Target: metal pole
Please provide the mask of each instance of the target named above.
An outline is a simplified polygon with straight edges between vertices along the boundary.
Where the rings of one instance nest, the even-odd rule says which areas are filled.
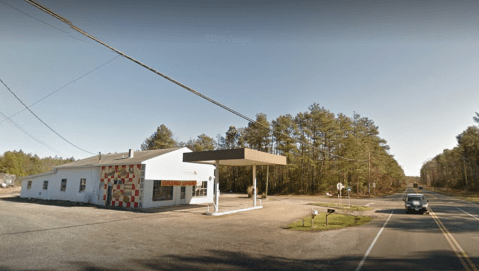
[[[257,196],[256,185],[256,165],[253,165],[253,201],[255,208],[257,205],[256,200]]]
[[[348,197],[349,205],[349,209],[351,207],[350,200],[350,192],[348,188]]]
[[[269,164],[267,167],[266,185],[265,198],[267,198],[268,192],[268,188],[269,172]]]
[[[219,198],[218,193],[219,183],[219,160],[216,160],[215,163],[216,168],[215,173],[214,185],[215,203],[215,213],[218,212],[219,206]]]
[[[340,191],[339,195],[340,199],[340,203],[339,201],[340,205],[339,206],[343,205],[342,204],[342,192],[341,194],[342,190],[341,188]]]

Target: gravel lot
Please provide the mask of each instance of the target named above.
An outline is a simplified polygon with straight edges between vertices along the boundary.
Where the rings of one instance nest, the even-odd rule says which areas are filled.
[[[153,209],[148,212],[137,212],[100,208],[92,206],[62,206],[18,201],[14,198],[0,198],[0,270],[209,270],[213,269],[236,270],[312,270],[337,268],[354,269],[386,215],[374,210],[362,213],[378,217],[373,223],[358,227],[326,232],[293,232],[283,228],[286,224],[310,214],[310,202],[326,202],[335,200],[318,197],[302,197],[272,196],[263,201],[263,209],[216,217],[203,215],[207,209],[206,205],[186,206]],[[221,194],[220,206],[247,205],[253,202],[244,195],[234,194]],[[352,200],[353,205],[364,205],[372,200]],[[322,207],[314,207],[321,212],[326,210]],[[386,200],[383,204],[398,204]]]

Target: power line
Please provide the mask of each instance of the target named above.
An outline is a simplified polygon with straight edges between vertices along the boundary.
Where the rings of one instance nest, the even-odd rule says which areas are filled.
[[[40,144],[44,146],[55,153],[58,153],[58,151],[53,148],[45,143],[39,140],[29,133],[19,125],[12,120],[8,118],[7,117],[4,113],[0,111],[0,114],[4,117],[5,117],[4,121],[7,120],[8,120],[23,132],[31,138]]]
[[[119,55],[115,56],[115,57],[90,71],[75,79],[67,83],[61,87],[56,90],[52,92],[46,96],[35,102],[31,104],[26,108],[23,109],[12,115],[1,121],[0,122],[1,123],[7,120],[9,120],[13,117],[26,110],[36,104],[44,100],[62,89],[71,84],[77,81],[91,73],[97,70],[102,67],[111,62],[117,58],[121,56]]]
[[[38,21],[55,29],[66,34],[72,38],[85,43],[104,49],[103,47],[97,45],[86,41],[73,36],[68,32],[54,26],[27,13],[5,2],[1,0],[0,1],[0,2],[21,13]]]
[[[200,97],[230,112],[250,122],[255,123],[264,127],[271,131],[271,128],[256,121],[218,102],[213,99],[208,97],[193,89],[175,80],[147,65],[137,60],[114,48],[94,37],[77,27],[73,23],[33,0],[24,0],[28,3],[36,7],[44,12],[65,23],[69,25],[72,29],[97,42],[124,57],[147,69],[156,74],[179,86]],[[293,138],[292,139],[296,141],[310,146],[324,153],[330,154],[332,156],[346,160],[351,161],[364,161],[360,160],[352,159],[340,156],[317,148],[312,144],[308,142],[304,142]],[[289,137],[290,136],[284,133],[283,134]]]
[[[62,136],[47,124],[34,113],[10,88],[0,79],[0,81],[18,101],[23,104],[28,111],[33,115],[41,122],[53,132],[65,141],[71,145],[75,147],[80,150],[81,150],[90,154],[94,154],[94,153],[87,151],[77,146]]]

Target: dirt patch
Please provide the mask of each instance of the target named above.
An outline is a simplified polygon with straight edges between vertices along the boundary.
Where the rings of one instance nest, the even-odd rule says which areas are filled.
[[[11,194],[20,193],[21,189],[21,186],[13,186],[15,187],[3,188],[0,187],[0,194]]]

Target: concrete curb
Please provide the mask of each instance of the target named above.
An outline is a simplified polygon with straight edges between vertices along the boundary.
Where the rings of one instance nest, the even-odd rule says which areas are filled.
[[[262,209],[264,207],[262,206],[255,206],[257,207],[253,207],[240,209],[228,211],[214,213],[208,212],[203,213],[206,215],[215,216],[219,216],[236,213],[239,212],[254,210],[258,209]]]

